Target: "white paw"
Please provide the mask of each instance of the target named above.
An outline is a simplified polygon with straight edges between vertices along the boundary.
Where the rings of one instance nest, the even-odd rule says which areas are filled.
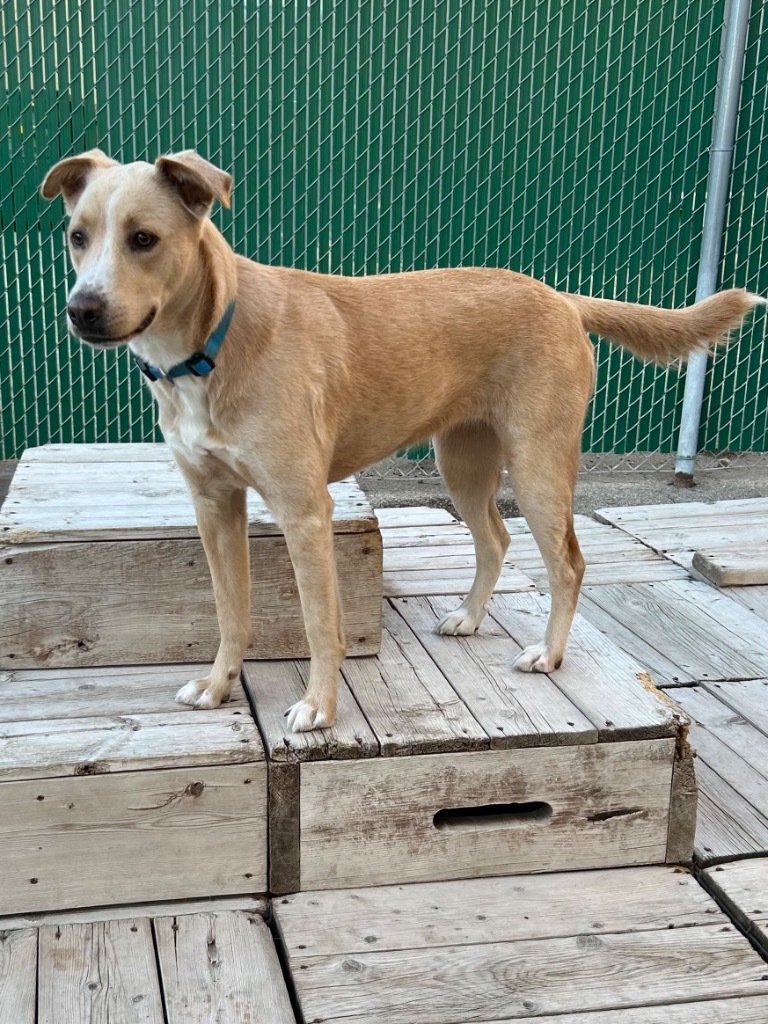
[[[445,635],[470,635],[476,632],[484,616],[485,610],[479,615],[474,615],[463,605],[453,612],[446,614],[437,625],[437,633]]]
[[[190,680],[180,688],[175,697],[175,701],[179,703],[195,707],[201,694],[208,685],[208,680],[202,680]]]
[[[541,643],[526,647],[514,662],[513,667],[519,671],[549,673],[559,667],[561,660],[556,660],[548,654],[545,644]]]
[[[333,724],[326,715],[322,713],[311,703],[305,700],[301,700],[292,706],[287,713],[287,727],[290,732],[302,732],[329,727]]]

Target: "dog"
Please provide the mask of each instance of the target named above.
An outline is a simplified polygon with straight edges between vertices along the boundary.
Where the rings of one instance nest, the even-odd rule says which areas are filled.
[[[561,293],[525,275],[502,269],[440,269],[352,278],[261,265],[235,254],[208,217],[216,200],[229,208],[232,177],[191,150],[125,166],[94,150],[57,162],[40,188],[46,200],[61,195],[70,219],[67,239],[77,278],[67,300],[70,333],[99,350],[129,345],[157,401],[160,427],[189,488],[212,577],[221,642],[209,675],[183,685],[175,699],[198,708],[214,708],[229,697],[250,640],[246,489],[251,486],[263,496],[284,533],[299,589],[312,664],[305,696],[287,712],[292,732],[332,726],[335,720],[339,671],[345,652],[332,534],[332,501],[326,486],[430,436],[447,490],[473,537],[477,570],[468,596],[437,627],[442,634],[472,635],[482,622],[510,540],[495,501],[502,470],[506,464],[518,503],[545,560],[551,591],[551,609],[543,642],[525,648],[514,664],[521,671],[550,673],[562,663],[585,566],[574,531],[572,510],[583,425],[594,382],[593,332],[625,346],[642,359],[668,363],[724,339],[760,299],[740,290],[727,290],[687,308],[672,310]]]

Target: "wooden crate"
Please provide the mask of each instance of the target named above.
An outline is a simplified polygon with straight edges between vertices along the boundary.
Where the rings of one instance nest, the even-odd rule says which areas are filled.
[[[175,691],[195,670],[194,665],[152,668],[27,671],[0,674],[0,914],[237,893],[266,892],[267,773],[262,744],[240,684],[228,704],[217,710],[192,712],[173,701]]]
[[[472,1020],[489,1024],[525,1020],[542,1024],[763,1024],[768,1018],[768,976],[767,965],[687,871],[665,867],[644,867],[559,874],[303,893],[274,901],[273,911],[285,945],[286,958],[304,1020],[336,1024],[413,1024],[464,1024]]]
[[[0,513],[0,557],[3,563],[4,600],[0,605],[0,667],[21,668],[208,662],[216,656],[218,632],[211,582],[191,503],[180,473],[164,445],[50,445],[25,452]],[[349,655],[371,654],[380,648],[381,540],[376,519],[362,491],[352,480],[333,485],[335,548]],[[249,655],[260,658],[306,657],[308,651],[297,587],[284,538],[263,502],[252,492],[249,496],[253,639]]]
[[[654,688],[642,668],[582,619],[576,618],[566,662],[551,677],[514,672],[510,667],[521,647],[543,636],[548,598],[530,593],[494,597],[489,620],[474,637],[442,637],[433,632],[439,617],[456,602],[446,597],[394,599],[385,604],[381,655],[344,664],[337,727],[317,733],[286,734],[284,710],[301,695],[308,674],[305,661],[247,662],[246,674],[267,750],[270,778],[270,889],[273,893],[532,872],[685,861],[691,857],[696,810],[696,788],[685,717]]]
[[[112,908],[111,913],[49,914],[32,926],[0,919],[0,1019],[6,1024],[104,1024],[108,1021],[123,1024],[295,1024],[295,1018],[270,931],[259,911],[245,905],[249,901],[221,900],[206,903]]]

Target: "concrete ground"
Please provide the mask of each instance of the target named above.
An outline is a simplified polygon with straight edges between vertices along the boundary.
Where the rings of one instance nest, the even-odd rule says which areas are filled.
[[[768,496],[768,453],[745,453],[724,467],[722,458],[701,457],[692,488],[679,488],[673,483],[673,463],[651,471],[630,471],[619,465],[614,469],[604,468],[611,463],[606,457],[600,457],[600,468],[592,468],[581,472],[575,495],[575,512],[590,515],[597,509],[606,507],[699,501],[710,502],[720,500]],[[374,507],[392,507],[422,505],[445,508],[455,511],[439,476],[376,476],[369,473],[360,476],[359,481]],[[513,516],[520,514],[509,484],[503,481],[499,496],[499,505],[504,516]],[[388,472],[406,471],[399,465],[385,467]]]

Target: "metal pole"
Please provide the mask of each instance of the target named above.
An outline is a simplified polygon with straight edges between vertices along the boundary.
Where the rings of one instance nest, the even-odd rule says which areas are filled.
[[[726,16],[725,33],[710,157],[702,239],[696,293],[697,302],[716,292],[726,209],[729,196],[733,150],[743,72],[751,0],[731,0]],[[687,365],[682,415],[674,482],[681,487],[692,487],[708,356],[703,352],[697,352],[690,357]]]

